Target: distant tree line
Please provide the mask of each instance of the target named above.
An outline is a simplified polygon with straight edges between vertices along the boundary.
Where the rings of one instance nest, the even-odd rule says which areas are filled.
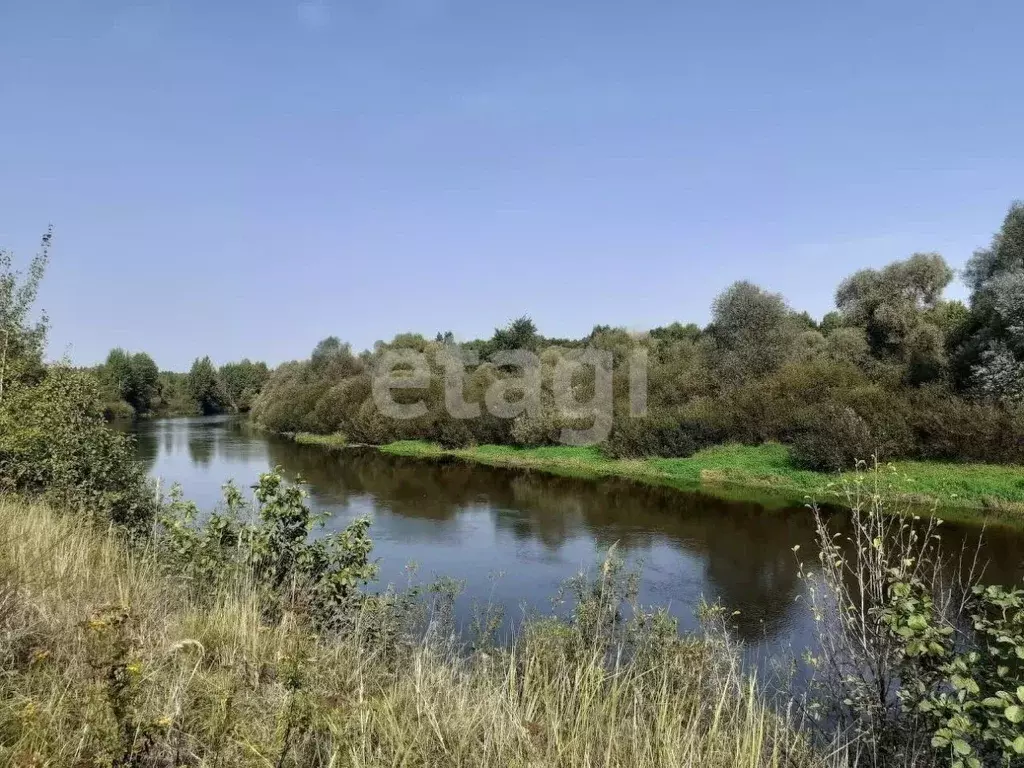
[[[246,413],[271,374],[266,363],[245,360],[226,364],[217,369],[208,356],[196,359],[187,373],[160,371],[151,357],[143,352],[131,353],[117,347],[108,354],[106,361],[95,369],[101,388],[107,418],[128,418],[151,415],[207,415],[229,412]]]
[[[647,352],[648,415],[643,418],[629,418],[625,376],[615,376],[613,428],[603,449],[614,456],[684,456],[713,443],[778,441],[790,445],[799,463],[818,469],[848,468],[856,458],[915,458],[1024,464],[1024,204],[1015,202],[989,246],[974,253],[963,274],[971,295],[967,304],[943,296],[955,273],[938,253],[919,253],[880,269],[863,269],[844,280],[835,291],[835,309],[819,321],[791,308],[783,297],[744,280],[729,287],[714,300],[710,325],[676,323],[640,334],[600,325],[582,339],[545,339],[527,316],[514,321],[487,339],[458,343],[449,331],[431,339],[407,332],[358,355],[336,336],[321,340],[307,360],[285,363],[272,373],[252,402],[252,417],[265,428],[283,432],[341,433],[354,442],[382,443],[400,439],[425,439],[451,446],[490,443],[530,446],[554,443],[568,418],[553,407],[553,370],[560,359],[577,359],[586,348],[612,351],[616,368],[638,350]],[[490,384],[517,374],[491,361],[497,352],[514,349],[533,350],[541,359],[542,407],[539,415],[502,419],[486,414],[470,419],[453,418],[444,406],[443,376],[452,352],[475,353],[481,362],[464,370],[463,391],[467,402],[481,402]],[[411,420],[393,420],[380,415],[372,395],[372,372],[386,352],[409,349],[425,354],[431,365],[430,385],[407,396],[428,402],[427,415]],[[211,365],[202,380],[215,380]]]

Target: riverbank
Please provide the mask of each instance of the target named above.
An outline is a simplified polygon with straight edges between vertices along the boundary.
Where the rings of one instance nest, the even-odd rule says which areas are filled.
[[[848,489],[864,477],[854,472],[834,475],[800,469],[793,464],[787,447],[773,443],[759,446],[724,445],[702,450],[688,458],[624,460],[606,458],[597,447],[551,447],[523,448],[489,445],[454,450],[421,441],[402,441],[379,447],[386,454],[423,458],[452,457],[493,466],[523,468],[569,476],[596,478],[613,476],[760,502],[772,507],[804,503],[809,497],[821,503],[843,503]],[[902,498],[919,506],[939,508],[945,517],[971,519],[981,518],[1017,524],[1024,524],[1024,467],[903,461],[885,465],[880,472],[882,494]]]
[[[344,435],[340,434],[324,435],[302,432],[291,435],[287,435],[296,443],[306,445],[314,445],[333,450],[351,447]]]
[[[468,655],[446,643],[404,642],[400,626],[389,623],[386,601],[370,601],[351,631],[341,636],[320,636],[295,612],[269,620],[263,594],[244,576],[194,590],[149,547],[131,548],[106,529],[90,525],[81,515],[0,496],[0,535],[9,545],[0,550],[0,654],[6,669],[0,683],[0,764],[11,765],[409,766],[588,766],[595,765],[648,767],[676,765],[824,768],[842,763],[813,753],[794,724],[766,704],[755,681],[740,674],[725,643],[644,630],[628,662],[607,653],[590,626],[553,618],[525,624],[512,645]]]

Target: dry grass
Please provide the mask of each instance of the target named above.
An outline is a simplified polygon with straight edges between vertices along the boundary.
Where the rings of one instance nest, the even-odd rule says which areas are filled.
[[[123,547],[112,536],[96,532],[42,505],[0,499],[0,763],[12,765],[496,766],[714,766],[823,766],[789,724],[761,702],[754,681],[740,676],[721,647],[696,640],[674,642],[649,662],[608,661],[605,653],[588,653],[568,623],[549,621],[527,625],[509,649],[467,655],[420,642],[407,647],[375,642],[369,624],[341,641],[317,638],[290,614],[271,627],[261,618],[259,594],[246,582],[217,587],[210,595],[184,586],[162,570],[152,553]]]

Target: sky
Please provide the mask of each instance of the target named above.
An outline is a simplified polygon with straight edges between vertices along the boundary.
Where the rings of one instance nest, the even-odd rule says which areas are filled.
[[[210,355],[217,364],[245,357],[276,363],[307,356],[318,339],[334,334],[362,349],[405,330],[475,339],[525,312],[547,336],[581,336],[597,323],[644,329],[678,320],[705,323],[713,297],[734,280],[751,279],[818,317],[830,309],[835,286],[845,275],[922,251],[940,251],[955,268],[989,241],[1013,199],[1024,197],[1024,100],[1020,96],[1020,29],[1024,28],[1024,4],[1013,1],[720,2],[563,0],[0,0],[0,243],[27,262],[48,224],[55,228],[52,262],[39,299],[51,318],[50,355],[95,364],[114,346],[149,352],[163,369],[185,370],[195,356]]]

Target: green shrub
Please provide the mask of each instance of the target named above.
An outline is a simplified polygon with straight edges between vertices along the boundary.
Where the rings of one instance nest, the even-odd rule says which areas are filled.
[[[964,607],[970,618],[970,627],[958,650],[953,627],[937,624],[934,613],[917,610],[929,596],[924,584],[915,581],[893,583],[889,590],[895,597],[882,615],[905,642],[906,657],[917,660],[912,677],[906,681],[899,695],[905,708],[922,713],[934,730],[931,744],[937,751],[946,753],[952,766],[1017,765],[1024,761],[1024,591],[993,586],[974,585]]]
[[[108,421],[116,421],[133,420],[136,416],[136,411],[129,403],[123,400],[112,400],[103,404],[103,412],[104,418]]]
[[[857,765],[977,768],[984,766],[1021,766],[1024,759],[1024,590],[980,585],[970,564],[972,552],[961,553],[960,567],[941,552],[940,521],[894,514],[880,506],[877,475],[861,477],[851,490],[852,513],[840,531],[815,509],[819,554],[816,572],[802,571],[817,628],[820,649],[808,657],[813,672],[811,714],[827,740],[840,731],[860,756]]]
[[[373,546],[368,534],[369,520],[363,517],[351,523],[341,532],[312,539],[310,533],[325,523],[327,516],[314,514],[305,502],[306,494],[300,485],[286,483],[279,471],[261,474],[255,492],[255,505],[248,504],[233,484],[225,486],[225,509],[213,513],[202,525],[196,525],[197,509],[175,490],[160,518],[159,546],[167,563],[201,594],[210,592],[211,585],[230,583],[233,577],[244,571],[267,592],[265,610],[270,617],[280,617],[285,609],[308,616],[320,629],[342,629],[355,615],[361,587],[376,578],[377,566],[368,559]]]
[[[852,408],[829,405],[807,410],[802,417],[803,425],[792,442],[792,455],[794,463],[803,468],[831,472],[846,470],[856,465],[857,461],[870,460],[875,450],[875,444],[867,424]]]
[[[912,406],[905,394],[874,383],[870,383],[836,394],[837,403],[852,408],[867,424],[873,440],[873,453],[882,462],[916,455],[916,444],[914,432],[911,425],[913,415]]]
[[[155,500],[142,466],[136,459],[131,438],[107,428],[99,387],[93,375],[63,366],[52,366],[38,385],[22,387],[8,393],[0,407],[0,484],[16,491],[45,494],[65,505],[99,515],[117,524],[136,529],[145,528],[155,512]]]
[[[968,461],[1007,464],[1024,464],[1024,409],[982,401],[970,401],[950,396],[944,389],[937,388],[924,388],[913,399],[912,425],[921,458],[950,461]]]
[[[648,457],[683,458],[691,456],[697,450],[698,446],[692,435],[688,424],[675,422],[669,420],[631,419],[627,418],[616,424],[605,447],[606,454],[614,458],[641,458]]]

